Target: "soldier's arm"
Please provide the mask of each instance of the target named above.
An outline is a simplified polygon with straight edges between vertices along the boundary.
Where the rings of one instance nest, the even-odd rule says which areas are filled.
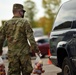
[[[0,55],[2,55],[2,49],[5,38],[6,37],[5,32],[5,26],[3,25],[0,29]]]
[[[39,49],[36,43],[33,35],[33,31],[31,26],[29,25],[31,24],[26,21],[26,34],[31,46],[31,49],[35,51],[34,52],[38,53],[39,51]]]

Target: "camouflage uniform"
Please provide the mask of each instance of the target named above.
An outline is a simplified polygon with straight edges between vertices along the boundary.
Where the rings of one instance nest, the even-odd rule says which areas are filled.
[[[0,38],[0,49],[3,49],[2,48],[3,42],[6,38],[7,39],[8,45],[8,50],[9,48],[8,53],[9,66],[8,69],[8,75],[20,75],[21,71],[22,73],[22,75],[30,75],[31,71],[32,73],[33,67],[32,69],[31,59],[29,54],[30,50],[30,45],[35,52],[39,52],[39,50],[37,46],[33,36],[33,32],[31,27],[27,20],[24,19],[16,16],[14,16],[14,17],[6,22],[3,26],[0,32],[1,32],[0,35],[1,35]],[[30,44],[29,46],[28,39],[30,43]],[[1,52],[2,50],[0,50]]]

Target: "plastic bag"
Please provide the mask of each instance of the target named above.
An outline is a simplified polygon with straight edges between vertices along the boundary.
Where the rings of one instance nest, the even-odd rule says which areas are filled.
[[[38,54],[36,54],[36,56],[35,65],[33,70],[33,74],[35,74],[42,75],[40,74],[44,73],[43,67],[43,63]]]
[[[0,57],[0,75],[6,75],[4,63],[1,56]]]
[[[3,62],[1,55],[0,58],[0,65],[4,63]]]
[[[35,63],[41,61],[40,56],[36,53],[35,52],[36,58]]]

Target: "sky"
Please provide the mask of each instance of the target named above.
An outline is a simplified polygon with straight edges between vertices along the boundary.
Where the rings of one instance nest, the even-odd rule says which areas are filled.
[[[24,1],[26,0],[0,0],[0,21],[3,20],[7,20],[11,18],[13,16],[12,11],[12,7],[14,3],[17,3],[24,4]],[[43,13],[43,9],[41,7],[41,0],[32,0],[36,2],[37,9],[39,10],[37,16],[36,17],[38,18],[44,15]],[[69,0],[62,0],[62,3],[61,4],[67,1]]]

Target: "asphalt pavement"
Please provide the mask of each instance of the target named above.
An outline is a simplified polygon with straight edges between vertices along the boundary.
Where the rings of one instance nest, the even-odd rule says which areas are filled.
[[[43,69],[46,71],[41,75],[61,75],[61,69],[57,67],[50,63],[48,63],[48,59],[49,61],[48,57],[40,59],[43,61]],[[4,61],[6,72],[8,71],[8,60],[4,59]],[[32,64],[34,68],[35,58],[35,56],[33,59],[32,57]],[[30,74],[33,75],[38,75],[36,74]]]
[[[49,64],[49,60],[48,57],[40,59],[43,61],[43,69],[46,71],[41,75],[61,75],[61,71],[63,71],[59,68],[50,63]],[[34,67],[35,59],[32,59],[32,63]],[[30,74],[33,75],[38,75],[36,74]]]

